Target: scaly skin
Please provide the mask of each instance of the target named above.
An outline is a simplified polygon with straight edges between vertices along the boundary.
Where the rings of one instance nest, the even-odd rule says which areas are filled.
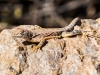
[[[30,42],[41,42],[32,50],[34,51],[38,49],[44,44],[45,40],[47,40],[53,38],[58,38],[71,36],[79,34],[82,34],[82,32],[80,31],[75,30],[77,31],[73,31],[75,25],[78,25],[79,21],[81,23],[79,18],[75,18],[68,26],[61,28],[42,28],[39,26],[35,25],[33,30],[32,31],[24,29],[19,29],[21,28],[18,29],[19,33],[13,35],[16,37],[24,38],[26,40]]]

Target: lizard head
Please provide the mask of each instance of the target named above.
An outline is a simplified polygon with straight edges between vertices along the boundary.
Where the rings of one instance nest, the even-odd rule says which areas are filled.
[[[24,29],[18,28],[17,31],[15,31],[13,35],[14,37],[23,38],[27,40],[31,40],[33,36],[33,33],[31,31]]]

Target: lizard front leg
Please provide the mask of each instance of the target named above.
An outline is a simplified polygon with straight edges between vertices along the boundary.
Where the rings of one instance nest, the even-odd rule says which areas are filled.
[[[37,46],[33,47],[32,51],[35,52],[36,51],[37,53],[37,50],[43,46],[46,40],[44,39],[42,39]]]
[[[49,37],[44,37],[39,43],[38,45],[33,48],[33,52],[35,52],[36,50],[36,53],[38,49],[42,47],[46,41],[46,40],[54,38],[61,38],[61,36],[47,36]],[[32,42],[32,41],[31,40],[31,42]]]

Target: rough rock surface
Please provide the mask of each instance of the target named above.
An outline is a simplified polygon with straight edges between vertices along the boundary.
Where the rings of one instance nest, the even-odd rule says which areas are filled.
[[[34,44],[32,43],[26,43],[25,45],[25,39],[14,37],[13,38],[12,33],[16,33],[17,32],[17,28],[12,29],[10,30],[6,29],[1,32],[0,35],[0,75],[100,75],[100,38],[99,39],[100,33],[100,19],[95,20],[89,19],[84,19],[83,21],[82,19],[82,24],[79,28],[77,25],[74,29],[78,29],[92,31],[91,32],[87,32],[88,35],[79,35],[72,37],[68,37],[60,39],[54,38],[56,39],[51,39],[47,40],[47,43],[40,49],[36,52],[33,52],[32,50],[34,46]],[[19,28],[30,29],[30,30],[34,29],[34,26],[26,25],[22,25],[24,26],[19,26]],[[96,32],[92,32],[94,29],[95,31]]]

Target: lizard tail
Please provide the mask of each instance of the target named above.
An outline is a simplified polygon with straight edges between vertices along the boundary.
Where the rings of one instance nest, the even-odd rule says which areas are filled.
[[[81,24],[81,20],[78,18],[76,18],[73,20],[72,21],[69,25],[65,27],[65,31],[71,31],[75,28],[73,27],[77,25],[80,26]]]

